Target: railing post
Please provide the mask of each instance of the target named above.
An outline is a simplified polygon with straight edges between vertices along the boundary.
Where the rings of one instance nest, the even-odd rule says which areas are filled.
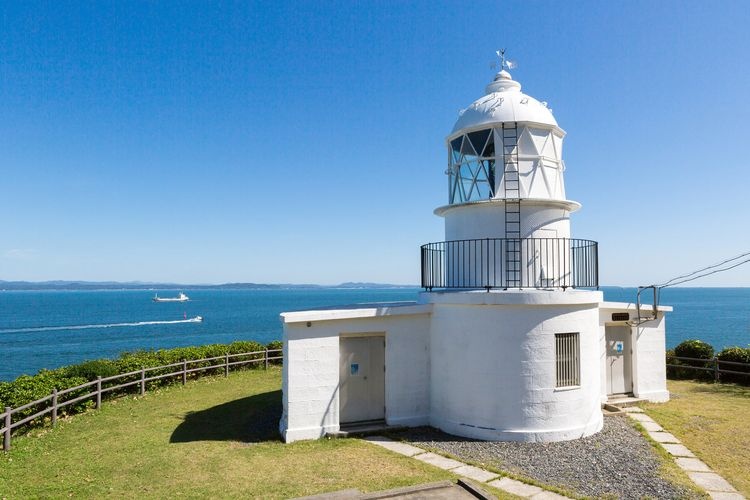
[[[225,356],[225,377],[228,377],[229,371],[229,353],[226,353]]]
[[[58,398],[57,389],[55,388],[52,392],[52,427],[56,426],[58,413]]]
[[[96,403],[95,407],[97,410],[100,409],[101,405],[102,383],[102,377],[98,375],[97,379],[96,390]]]
[[[6,453],[10,450],[11,438],[11,414],[12,408],[7,406],[5,408],[6,413],[5,418],[5,427],[3,449]]]
[[[185,385],[186,384],[187,372],[187,360],[184,360],[183,358],[183,363],[182,380],[182,384]]]
[[[715,356],[713,360],[714,362],[714,382],[717,383],[719,382],[719,374],[720,376],[719,367],[719,361],[718,357]]]
[[[269,360],[269,356],[268,349],[266,346],[264,353],[264,369],[267,370],[268,368]]]
[[[145,393],[145,368],[142,368],[141,373],[140,390],[140,394],[142,397]]]

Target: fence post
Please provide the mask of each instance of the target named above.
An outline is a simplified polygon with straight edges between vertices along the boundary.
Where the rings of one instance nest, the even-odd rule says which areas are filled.
[[[228,377],[229,371],[229,355],[228,351],[225,355],[225,377]]]
[[[145,394],[145,368],[142,368],[141,373],[140,390],[140,394],[141,396]]]
[[[268,370],[269,357],[268,348],[266,347],[264,351],[264,369]]]
[[[11,414],[12,408],[7,406],[5,408],[6,413],[5,418],[5,427],[3,449],[6,453],[10,450],[11,432]]]
[[[96,405],[95,407],[97,410],[100,409],[101,405],[102,377],[98,375],[97,379],[97,383],[96,388],[97,386],[96,399]]]
[[[52,427],[56,426],[58,413],[58,398],[57,389],[53,389],[52,394]]]
[[[719,361],[718,357],[715,356],[713,360],[714,362],[714,382],[717,383],[719,382],[719,374],[720,376],[719,367]]]
[[[183,365],[182,380],[182,384],[185,385],[186,384],[187,372],[187,360],[183,359]]]

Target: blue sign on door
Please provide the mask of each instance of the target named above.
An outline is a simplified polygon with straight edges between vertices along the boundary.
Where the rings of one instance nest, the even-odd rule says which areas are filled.
[[[618,341],[616,342],[615,343],[615,349],[618,354],[621,354],[623,351],[624,347],[624,343],[622,341]]]
[[[359,364],[357,363],[352,363],[350,366],[350,374],[353,376],[358,375],[359,369]]]

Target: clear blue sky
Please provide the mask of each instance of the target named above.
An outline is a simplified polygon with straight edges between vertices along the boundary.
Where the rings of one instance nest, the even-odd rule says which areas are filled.
[[[602,284],[633,285],[658,282],[750,249],[750,157],[747,152],[750,111],[750,2],[524,2],[489,2],[0,2],[0,280],[135,280],[216,283],[232,281],[318,283],[349,281],[419,283],[419,244],[444,239],[442,221],[431,210],[447,202],[445,139],[461,109],[480,96],[493,75],[494,50],[504,46],[520,66],[512,73],[530,95],[547,101],[567,134],[565,150],[567,196],[584,204],[572,219],[573,236],[599,240]],[[750,285],[750,265],[695,285]]]

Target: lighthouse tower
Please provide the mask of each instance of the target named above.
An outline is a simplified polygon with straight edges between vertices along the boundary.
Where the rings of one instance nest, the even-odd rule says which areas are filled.
[[[425,245],[422,250],[423,284],[426,288],[508,288],[597,287],[596,242],[570,239],[570,214],[580,208],[580,203],[566,199],[563,173],[562,146],[565,133],[558,125],[547,105],[521,92],[521,84],[513,80],[509,72],[503,69],[485,89],[485,94],[462,111],[446,142],[448,150],[448,204],[435,209],[436,214],[445,218],[445,243]]]
[[[633,304],[605,302],[598,288],[598,243],[571,237],[570,215],[581,207],[566,197],[562,154],[563,132],[547,105],[521,92],[521,86],[503,67],[480,98],[463,111],[446,139],[448,192],[447,203],[434,211],[445,220],[445,241],[421,245],[421,291],[416,302],[356,304],[282,313],[284,333],[281,434],[286,442],[392,426],[431,426],[452,434],[476,439],[506,441],[560,441],[592,435],[603,427],[601,404],[625,395],[656,401],[667,401],[665,358],[665,307],[660,307],[649,322],[630,323],[631,314],[638,313]]]
[[[547,104],[523,93],[519,84],[504,67],[485,88],[485,94],[462,111],[446,141],[448,152],[448,203],[434,211],[445,219],[445,241],[422,245],[422,303],[431,303],[431,425],[453,434],[482,439],[541,441],[568,439],[592,434],[601,428],[599,360],[599,312],[602,293],[589,289],[598,287],[597,242],[571,238],[569,215],[581,205],[566,198],[562,149],[564,135]]]

